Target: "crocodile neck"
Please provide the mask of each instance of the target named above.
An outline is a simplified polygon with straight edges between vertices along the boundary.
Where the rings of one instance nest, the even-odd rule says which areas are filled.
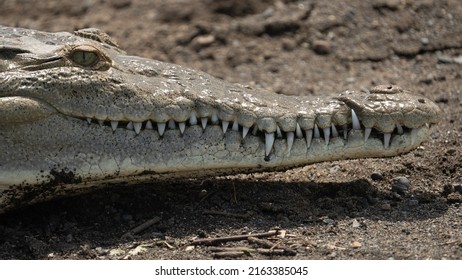
[[[171,64],[144,58],[126,55],[109,36],[96,29],[79,30],[73,33],[50,33],[18,28],[0,27],[0,186],[4,189],[12,189],[23,186],[77,186],[129,180],[142,181],[165,177],[193,177],[282,169],[319,162],[352,158],[396,156],[416,148],[426,139],[431,125],[437,123],[441,117],[440,109],[429,100],[393,85],[375,87],[367,92],[346,91],[339,94],[330,94],[320,97],[279,95],[266,90],[228,83],[202,72]]]

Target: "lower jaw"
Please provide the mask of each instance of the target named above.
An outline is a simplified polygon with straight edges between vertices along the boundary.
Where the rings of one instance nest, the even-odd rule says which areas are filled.
[[[322,138],[313,138],[308,148],[305,138],[295,138],[289,151],[287,139],[275,139],[271,152],[267,157],[265,144],[261,137],[248,135],[244,140],[239,132],[229,131],[224,135],[219,126],[210,126],[204,131],[199,127],[188,127],[182,137],[176,130],[168,130],[161,139],[155,130],[143,136],[133,134],[131,141],[117,140],[112,147],[106,147],[108,150],[98,150],[99,145],[85,152],[77,152],[78,147],[70,147],[70,151],[63,150],[61,155],[57,154],[55,158],[47,158],[43,161],[51,164],[46,166],[42,165],[39,170],[34,170],[34,163],[25,168],[23,159],[17,159],[15,164],[5,163],[0,171],[0,189],[15,185],[41,185],[51,183],[56,177],[52,172],[72,172],[73,176],[84,184],[106,179],[121,178],[143,174],[164,174],[169,177],[186,177],[182,174],[193,172],[197,178],[202,174],[231,174],[241,172],[253,172],[287,168],[326,161],[372,157],[389,157],[405,153],[419,146],[429,133],[429,128],[425,126],[415,130],[414,140],[409,132],[399,135],[392,135],[389,146],[384,148],[383,140],[371,136],[364,142],[364,130],[349,130],[347,140],[342,137],[331,137],[328,143]],[[57,180],[56,184],[66,184],[65,180]],[[113,137],[117,139],[117,133]]]

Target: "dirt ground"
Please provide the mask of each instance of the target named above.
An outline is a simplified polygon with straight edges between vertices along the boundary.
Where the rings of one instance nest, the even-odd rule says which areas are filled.
[[[351,89],[358,90],[380,84],[394,83],[434,100],[444,110],[444,119],[434,129],[430,139],[415,151],[400,157],[329,162],[286,171],[199,180],[153,182],[145,185],[116,187],[19,209],[0,216],[0,259],[203,259],[220,258],[257,259],[462,259],[462,251],[462,6],[459,0],[296,1],[252,0],[154,0],[82,0],[26,1],[0,0],[0,24],[50,31],[72,31],[80,28],[97,27],[111,35],[128,53],[184,65],[204,71],[229,81],[267,88],[286,95],[324,95]],[[193,244],[191,240],[253,233],[263,233],[279,228],[278,235],[258,239],[216,243],[213,247]],[[398,176],[410,179],[410,187],[391,187]],[[136,233],[131,230],[151,219],[157,219],[146,229]]]

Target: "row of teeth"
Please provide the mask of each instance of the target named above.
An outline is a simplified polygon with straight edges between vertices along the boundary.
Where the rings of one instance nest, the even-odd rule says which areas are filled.
[[[298,122],[295,131],[284,132],[287,140],[288,151],[290,152],[295,138],[306,138],[307,147],[310,148],[313,138],[321,138],[321,130],[327,146],[331,137],[339,137],[339,132],[334,124],[327,128],[319,129],[315,123],[314,129],[308,129],[303,132]],[[221,121],[216,114],[212,114],[211,118],[204,117],[199,120],[193,112],[188,122],[191,125],[198,125],[199,121],[204,131],[208,125],[212,124],[216,125],[221,123],[223,132],[226,133],[229,129],[233,131],[242,131],[242,138],[245,138],[251,130],[252,135],[256,135],[260,131],[256,125],[250,128],[239,125],[237,121],[230,122],[228,121]],[[166,129],[179,129],[182,135],[186,128],[186,122],[177,122],[171,119],[167,122],[156,123],[158,133],[161,137],[165,133]],[[265,155],[268,156],[271,152],[276,137],[283,138],[283,134],[278,125],[276,132],[270,133],[265,132]],[[153,130],[155,126],[150,120],[143,122],[129,122],[125,124],[126,129],[135,131],[136,135],[140,133],[143,127],[148,130]],[[359,119],[354,110],[351,110],[352,118],[352,129],[357,130],[362,129]],[[385,150],[389,147],[392,133],[383,133],[383,140]],[[366,142],[372,133],[372,128],[366,128],[364,130],[364,141]],[[119,121],[109,121],[112,130],[114,131],[120,126]],[[344,125],[341,130],[346,141],[348,132],[348,125]],[[396,127],[397,134],[402,135],[404,132],[403,126],[397,124]],[[411,142],[414,143],[416,136],[416,130],[412,128],[411,135]],[[106,122],[102,120],[96,120],[102,127]],[[93,118],[87,118],[88,125],[93,122]]]

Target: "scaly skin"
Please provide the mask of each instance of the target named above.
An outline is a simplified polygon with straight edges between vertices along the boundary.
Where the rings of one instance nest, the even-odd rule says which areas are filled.
[[[419,146],[428,134],[430,125],[439,121],[441,113],[438,107],[428,99],[414,95],[395,86],[381,86],[371,89],[369,93],[345,92],[320,98],[284,96],[264,90],[225,82],[202,72],[163,62],[127,55],[106,34],[94,29],[79,30],[73,33],[49,33],[18,28],[0,27],[0,212],[15,207],[76,192],[84,188],[120,182],[139,182],[175,177],[194,177],[282,169],[318,162],[351,158],[393,156],[407,152]]]

